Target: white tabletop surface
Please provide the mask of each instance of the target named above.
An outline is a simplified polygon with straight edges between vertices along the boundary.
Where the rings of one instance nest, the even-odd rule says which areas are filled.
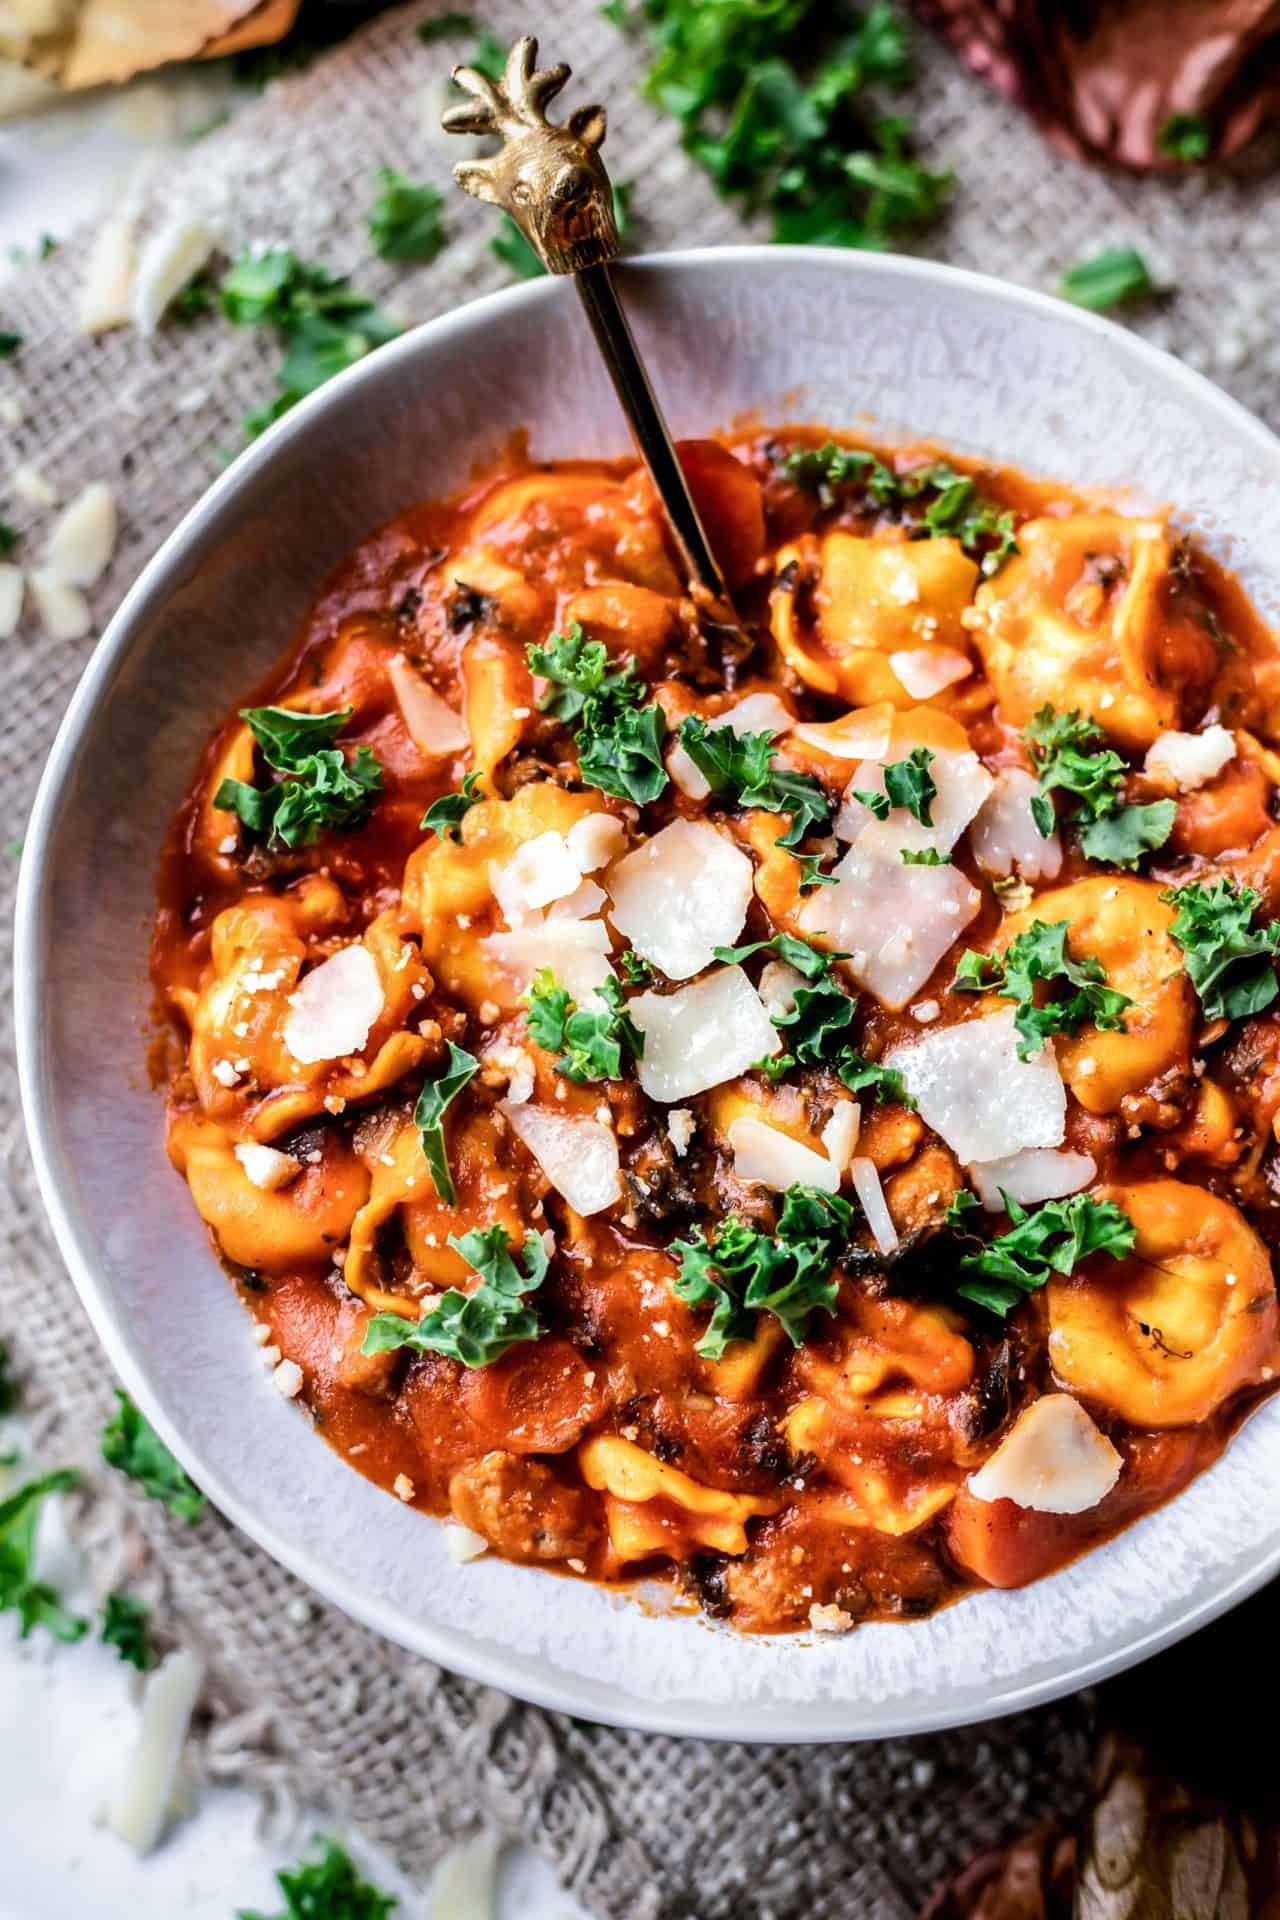
[[[330,1821],[303,1822],[291,1848],[267,1845],[258,1831],[259,1803],[246,1791],[203,1789],[194,1810],[149,1858],[140,1861],[101,1822],[102,1808],[131,1747],[137,1716],[130,1669],[94,1640],[56,1647],[41,1632],[20,1644],[13,1616],[3,1615],[0,1629],[0,1920],[214,1920],[230,1920],[242,1906],[278,1914],[281,1904],[273,1869],[297,1857],[314,1829],[332,1830]],[[107,201],[166,136],[207,119],[222,101],[223,81],[201,77],[133,87],[127,98],[103,99],[0,129],[0,287],[11,269],[10,248],[33,249],[46,232],[57,239]],[[513,1847],[502,1858],[498,1920],[581,1920],[582,1909],[559,1890],[548,1868],[526,1847]],[[428,1895],[400,1879],[385,1861],[357,1853],[372,1879],[403,1896],[396,1920],[420,1920]]]

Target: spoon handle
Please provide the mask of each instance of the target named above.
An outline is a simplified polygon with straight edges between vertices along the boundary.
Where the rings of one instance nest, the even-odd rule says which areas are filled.
[[[619,252],[612,188],[599,151],[607,126],[603,107],[580,105],[558,127],[547,119],[546,106],[571,75],[566,64],[538,71],[536,39],[526,36],[513,45],[500,82],[472,67],[457,67],[452,78],[470,98],[446,111],[441,122],[448,132],[499,136],[501,144],[495,153],[455,165],[454,178],[465,191],[502,209],[515,222],[549,273],[573,275],[580,299],[636,445],[664,509],[682,559],[693,597],[707,616],[727,625],[737,626],[724,577],[710,545],[686,477],[618,295],[610,267]]]

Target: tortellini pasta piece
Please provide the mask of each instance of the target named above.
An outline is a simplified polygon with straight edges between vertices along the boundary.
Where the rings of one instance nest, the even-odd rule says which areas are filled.
[[[679,1540],[733,1556],[747,1552],[746,1521],[776,1512],[780,1502],[772,1496],[737,1494],[705,1486],[619,1435],[601,1435],[582,1444],[576,1457],[588,1486],[605,1493],[610,1539],[616,1557],[623,1562],[658,1553],[680,1553]],[[645,1511],[654,1502],[654,1512]],[[664,1507],[669,1517],[664,1525]]]
[[[980,570],[955,539],[943,538],[906,542],[834,530],[820,539],[810,535],[777,553],[778,583],[771,598],[771,628],[785,659],[812,688],[861,706],[888,700],[900,708],[917,703],[891,666],[889,655],[930,642],[967,653],[969,641],[960,617],[970,603]]]
[[[236,1155],[233,1140],[214,1122],[184,1118],[172,1130],[169,1142],[170,1158],[187,1180],[196,1208],[215,1236],[224,1255],[238,1265],[274,1273],[327,1259],[342,1245],[369,1191],[369,1174],[361,1162],[331,1131],[326,1133],[318,1162],[305,1162],[296,1178],[279,1190],[265,1190],[252,1181]]]
[[[898,1536],[915,1531],[942,1512],[956,1495],[961,1472],[943,1459],[931,1466],[923,1448],[917,1448],[909,1465],[901,1458],[879,1457],[867,1447],[866,1420],[856,1424],[845,1420],[827,1401],[813,1396],[796,1403],[783,1425],[789,1447],[795,1456],[812,1456],[843,1491],[836,1498],[844,1523]],[[916,1422],[922,1411],[915,1396],[905,1396],[900,1404],[891,1403],[875,1411],[877,1420]]]
[[[1087,1025],[1073,1035],[1059,1035],[1053,1044],[1061,1072],[1076,1099],[1091,1114],[1116,1112],[1124,1098],[1147,1089],[1172,1070],[1189,1070],[1195,1009],[1180,950],[1168,932],[1175,914],[1155,883],[1140,878],[1100,875],[1039,894],[1030,906],[1004,919],[996,944],[1002,950],[1035,921],[1050,925],[1068,921],[1067,950],[1076,961],[1092,956],[1102,964],[1107,985],[1127,995],[1133,1004],[1123,1011],[1124,1031],[1103,1031]]]
[[[1233,1204],[1200,1187],[1166,1179],[1098,1190],[1098,1200],[1112,1200],[1124,1210],[1137,1230],[1134,1255],[1096,1275],[1052,1280],[1048,1287],[1049,1357],[1061,1385],[1139,1427],[1163,1428],[1205,1421],[1233,1393],[1260,1380],[1278,1358],[1275,1291],[1267,1249]]]
[[[1208,626],[1197,621],[1168,590],[1174,551],[1164,524],[1102,512],[1032,520],[1018,528],[1018,551],[976,594],[973,633],[1006,724],[1021,728],[1046,704],[1059,710],[1080,709],[1121,745],[1133,751],[1148,748],[1159,734],[1200,716],[1214,677],[1218,658]]]

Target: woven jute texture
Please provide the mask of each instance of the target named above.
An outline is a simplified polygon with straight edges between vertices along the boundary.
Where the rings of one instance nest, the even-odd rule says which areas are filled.
[[[116,1486],[96,1492],[87,1531],[103,1552],[140,1531],[179,1635],[208,1654],[221,1726],[206,1746],[220,1770],[318,1795],[413,1870],[423,1870],[453,1837],[483,1819],[529,1836],[590,1908],[612,1920],[822,1919],[909,1920],[938,1876],[1031,1819],[1072,1809],[1082,1789],[1091,1718],[1084,1699],[964,1733],[841,1749],[735,1747],[586,1728],[468,1684],[387,1646],[331,1609],[298,1607],[299,1586],[214,1513],[189,1530]],[[1138,323],[1211,372],[1263,415],[1277,411],[1277,362],[1268,363],[1267,320],[1280,300],[1280,261],[1265,142],[1226,176],[1164,183],[1102,178],[1054,156],[1017,116],[923,38],[912,104],[929,157],[957,175],[954,211],[926,248],[954,262],[1043,286],[1066,264],[1112,240],[1136,241],[1179,289]],[[408,324],[503,283],[505,271],[487,252],[493,214],[450,193],[450,248],[433,266],[408,273],[371,261],[363,225],[375,167],[393,163],[447,186],[449,154],[424,130],[458,43],[420,46],[421,4],[382,17],[309,71],[279,84],[229,126],[163,166],[139,195],[152,220],[188,204],[214,210],[230,246],[279,240],[352,275]],[[91,235],[81,233],[3,290],[4,323],[27,337],[2,384],[21,393],[26,423],[0,429],[0,472],[31,461],[68,497],[91,478],[111,484],[124,517],[117,557],[94,599],[99,623],[240,437],[239,419],[271,392],[272,348],[214,318],[146,340],[127,330],[90,342],[75,332],[73,299]],[[43,1458],[90,1461],[112,1382],[54,1250],[36,1196],[18,1114],[7,989],[0,1040],[0,1122],[6,1194],[0,1202],[0,1328],[24,1377]],[[543,16],[548,53],[568,58],[610,106],[613,169],[636,182],[637,247],[727,241],[749,231],[679,151],[673,128],[637,98],[638,50],[598,16],[595,0],[565,0]],[[57,646],[28,629],[0,649],[0,836],[19,836],[49,742],[91,644]],[[490,0],[485,23],[512,36],[529,18],[513,0]],[[41,516],[12,501],[4,509],[38,553]],[[856,342],[850,341],[850,413],[875,401],[858,388]],[[9,966],[11,902],[0,934]]]

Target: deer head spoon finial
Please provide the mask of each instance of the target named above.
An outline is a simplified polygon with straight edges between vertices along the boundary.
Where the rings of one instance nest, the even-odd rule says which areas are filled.
[[[537,41],[528,35],[513,45],[501,81],[495,82],[473,67],[456,67],[452,78],[472,98],[447,110],[442,119],[448,132],[498,135],[503,144],[488,158],[459,162],[453,177],[469,194],[500,207],[512,217],[546,268],[554,274],[578,273],[617,257],[618,240],[610,182],[599,153],[606,132],[606,113],[600,105],[577,106],[559,127],[548,120],[546,108],[571,75],[567,64],[536,70]]]

